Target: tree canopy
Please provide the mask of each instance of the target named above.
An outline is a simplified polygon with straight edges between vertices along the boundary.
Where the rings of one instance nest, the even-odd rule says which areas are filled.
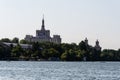
[[[86,41],[81,41],[78,45],[74,43],[69,44],[67,43],[58,44],[47,42],[40,43],[38,42],[28,42],[24,40],[25,39],[20,40],[16,37],[11,40],[7,38],[4,38],[0,40],[2,42],[15,43],[18,45],[14,46],[12,45],[8,47],[9,46],[0,45],[0,60],[9,60],[7,59],[16,60],[21,60],[19,59],[28,60],[53,60],[70,61],[119,61],[120,59],[120,49],[117,50],[109,49],[98,50],[92,46],[87,44],[87,46],[85,42]],[[32,45],[32,48],[25,49],[20,46],[20,44],[25,44]]]

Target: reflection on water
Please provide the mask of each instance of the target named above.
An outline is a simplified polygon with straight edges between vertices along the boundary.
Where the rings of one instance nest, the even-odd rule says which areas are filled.
[[[17,61],[16,62],[10,61],[12,62],[1,61],[0,64],[0,80],[120,80],[120,63],[118,62],[107,62],[103,63],[101,62],[33,62],[21,61],[23,62]]]

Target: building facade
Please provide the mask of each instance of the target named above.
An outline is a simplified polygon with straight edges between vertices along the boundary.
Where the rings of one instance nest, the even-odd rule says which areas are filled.
[[[50,30],[46,30],[45,28],[44,19],[43,17],[42,22],[41,30],[36,30],[36,36],[28,35],[25,36],[25,40],[29,42],[52,42],[58,44],[62,43],[61,42],[61,38],[60,35],[53,35],[53,37],[50,36]]]

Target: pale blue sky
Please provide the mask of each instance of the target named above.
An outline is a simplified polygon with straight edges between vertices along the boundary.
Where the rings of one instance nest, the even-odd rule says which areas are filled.
[[[116,49],[120,48],[120,22],[120,0],[0,0],[0,38],[4,38],[7,37],[12,39],[14,37],[19,37],[20,39],[24,38],[26,34],[36,35],[35,34],[35,30],[37,29],[41,29],[41,23],[43,13],[45,16],[45,21],[46,29],[50,29],[51,31],[51,36],[54,34],[60,34],[63,42],[72,43],[72,42],[79,43],[80,41],[85,39],[86,36],[90,42],[88,43],[94,46],[97,38],[100,42],[100,44],[103,48],[107,48]]]

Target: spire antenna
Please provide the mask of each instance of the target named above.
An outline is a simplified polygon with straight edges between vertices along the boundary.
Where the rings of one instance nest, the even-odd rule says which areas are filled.
[[[42,29],[40,30],[45,30],[44,18],[44,14],[43,13],[42,25]]]

